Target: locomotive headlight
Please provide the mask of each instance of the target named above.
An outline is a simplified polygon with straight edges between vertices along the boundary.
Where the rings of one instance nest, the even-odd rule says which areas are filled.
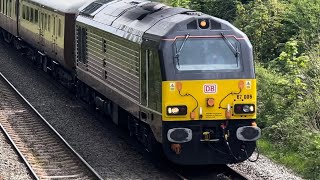
[[[186,115],[187,113],[187,106],[183,105],[178,105],[176,106],[167,106],[167,115]]]
[[[172,111],[172,114],[178,114],[179,112],[179,108],[177,107],[173,107],[171,111]]]
[[[249,105],[244,105],[243,108],[243,112],[246,113],[250,112],[250,108]]]
[[[234,112],[237,114],[251,114],[255,112],[255,105],[253,104],[235,104],[234,107]]]

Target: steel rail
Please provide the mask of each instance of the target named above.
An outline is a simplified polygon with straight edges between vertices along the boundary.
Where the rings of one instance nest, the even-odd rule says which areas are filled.
[[[6,79],[2,73],[0,73],[0,78],[3,80],[0,80],[1,81],[5,82],[9,89],[10,87],[12,92],[13,89],[13,91],[27,106],[27,108],[30,108],[47,126],[69,150],[76,156],[87,169],[87,170],[95,176],[94,179],[98,179],[100,180],[104,179],[86,162],[67,142],[45,119],[23,96],[9,81],[10,80]],[[2,124],[0,122],[1,129],[12,144],[18,154],[23,160],[32,174],[32,176],[36,179],[40,179],[40,178],[36,173],[35,169],[32,166],[28,161],[25,156],[19,149],[17,145],[13,140],[10,135]],[[62,178],[62,176],[57,176],[54,178]]]

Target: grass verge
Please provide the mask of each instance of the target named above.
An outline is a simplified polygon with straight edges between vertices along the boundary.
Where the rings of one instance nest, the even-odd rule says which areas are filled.
[[[289,148],[284,147],[280,147],[276,145],[264,138],[261,138],[257,143],[261,153],[269,158],[275,162],[284,165],[303,178],[309,179],[316,180],[320,179],[319,174],[320,173],[313,170],[316,169],[312,160],[312,159],[305,158],[305,155],[293,151]]]

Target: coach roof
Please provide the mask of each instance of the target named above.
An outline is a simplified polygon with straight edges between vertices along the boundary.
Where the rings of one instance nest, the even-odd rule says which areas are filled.
[[[65,13],[78,13],[80,7],[87,3],[94,1],[95,0],[30,0],[31,2],[35,2],[35,3],[43,5],[43,6],[51,8],[59,11]]]

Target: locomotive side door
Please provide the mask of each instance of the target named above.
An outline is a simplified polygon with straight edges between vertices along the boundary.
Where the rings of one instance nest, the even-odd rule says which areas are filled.
[[[140,73],[140,102],[143,106],[148,107],[148,65],[148,54],[149,50],[145,48],[147,47],[142,46],[141,49],[141,53],[140,51],[141,56],[141,60],[140,65],[141,68]]]

